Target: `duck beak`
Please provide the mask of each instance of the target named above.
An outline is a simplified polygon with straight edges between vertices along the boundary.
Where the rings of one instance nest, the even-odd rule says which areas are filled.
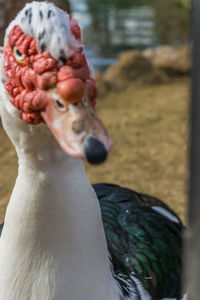
[[[85,96],[83,96],[82,100],[75,104],[69,103],[63,100],[56,90],[51,90],[49,96],[49,100],[44,111],[41,113],[44,120],[47,125],[57,140],[62,149],[70,156],[76,158],[87,159],[89,163],[95,164],[103,162],[106,158],[108,153],[112,148],[113,144],[111,137],[98,117],[96,112],[92,106],[91,101]]]

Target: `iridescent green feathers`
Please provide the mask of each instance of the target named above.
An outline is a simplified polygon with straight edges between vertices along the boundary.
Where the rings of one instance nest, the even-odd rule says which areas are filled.
[[[95,184],[94,188],[98,196],[101,208],[103,222],[109,250],[113,266],[113,274],[121,287],[122,293],[122,300],[131,295],[131,290],[139,296],[135,298],[144,300],[138,289],[136,281],[141,282],[144,288],[151,296],[153,300],[159,300],[163,298],[172,298],[181,299],[181,273],[182,263],[181,259],[182,255],[182,236],[184,228],[177,215],[158,199],[142,194],[137,193],[131,190],[114,185],[108,184]],[[171,221],[168,217],[162,215],[153,208],[160,208],[161,207],[169,213],[175,221]],[[0,235],[1,235],[3,224],[0,227]]]
[[[153,299],[170,298],[175,298],[179,299],[180,295],[181,264],[182,250],[182,235],[183,227],[178,217],[163,203],[158,199],[145,195],[114,185],[104,184],[96,184],[94,188],[98,196],[102,212],[102,216],[109,250],[114,268],[114,272],[116,279],[121,276],[129,278],[132,273],[141,281],[145,289],[149,292]],[[155,211],[151,206],[164,208],[177,222],[173,222],[168,218]],[[127,289],[123,286],[124,295],[127,295]]]

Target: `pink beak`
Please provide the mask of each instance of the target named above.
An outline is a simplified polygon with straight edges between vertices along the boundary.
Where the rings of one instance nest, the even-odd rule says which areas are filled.
[[[91,104],[91,102],[85,94],[82,99],[82,100],[74,104],[64,101],[62,97],[58,94],[57,89],[49,90],[49,100],[45,110],[41,113],[44,120],[62,148],[69,156],[83,159],[86,158],[90,163],[94,164],[103,162],[106,158],[108,153],[112,148],[113,144],[112,139],[99,118]]]

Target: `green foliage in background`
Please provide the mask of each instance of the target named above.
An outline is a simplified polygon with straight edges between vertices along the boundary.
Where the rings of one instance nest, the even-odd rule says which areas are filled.
[[[113,34],[109,30],[109,21],[111,13],[112,17],[116,19],[116,23],[119,24],[121,16],[116,13],[120,7],[126,10],[135,6],[145,7],[146,6],[150,6],[154,7],[155,17],[155,28],[156,38],[155,45],[164,44],[179,44],[188,40],[189,32],[189,14],[190,0],[122,0],[87,0],[87,3],[92,20],[93,25],[96,30],[103,31],[107,38],[106,45],[108,45],[110,40],[110,34]]]
[[[190,7],[191,1],[189,0],[175,0],[178,5],[180,5],[180,6],[188,9]]]
[[[189,0],[154,0],[155,10],[155,15],[156,13],[155,20],[156,20],[155,25],[155,30],[159,39],[162,44],[171,44],[171,41],[176,41],[177,44],[181,43],[183,39],[185,41],[189,39],[189,10],[187,10],[182,6],[183,2],[189,2]]]

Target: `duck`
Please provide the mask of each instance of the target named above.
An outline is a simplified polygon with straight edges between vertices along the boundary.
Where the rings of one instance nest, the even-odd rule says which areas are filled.
[[[178,216],[161,200],[114,184],[102,183],[91,185],[85,172],[84,158],[91,164],[101,164],[107,157],[113,146],[112,139],[97,114],[95,108],[97,93],[93,70],[85,55],[78,23],[65,12],[49,2],[34,2],[25,5],[7,28],[0,59],[0,113],[3,127],[15,147],[18,158],[18,173],[13,191],[8,205],[4,222],[0,227],[0,300],[144,300],[181,299],[182,239],[184,227]]]

